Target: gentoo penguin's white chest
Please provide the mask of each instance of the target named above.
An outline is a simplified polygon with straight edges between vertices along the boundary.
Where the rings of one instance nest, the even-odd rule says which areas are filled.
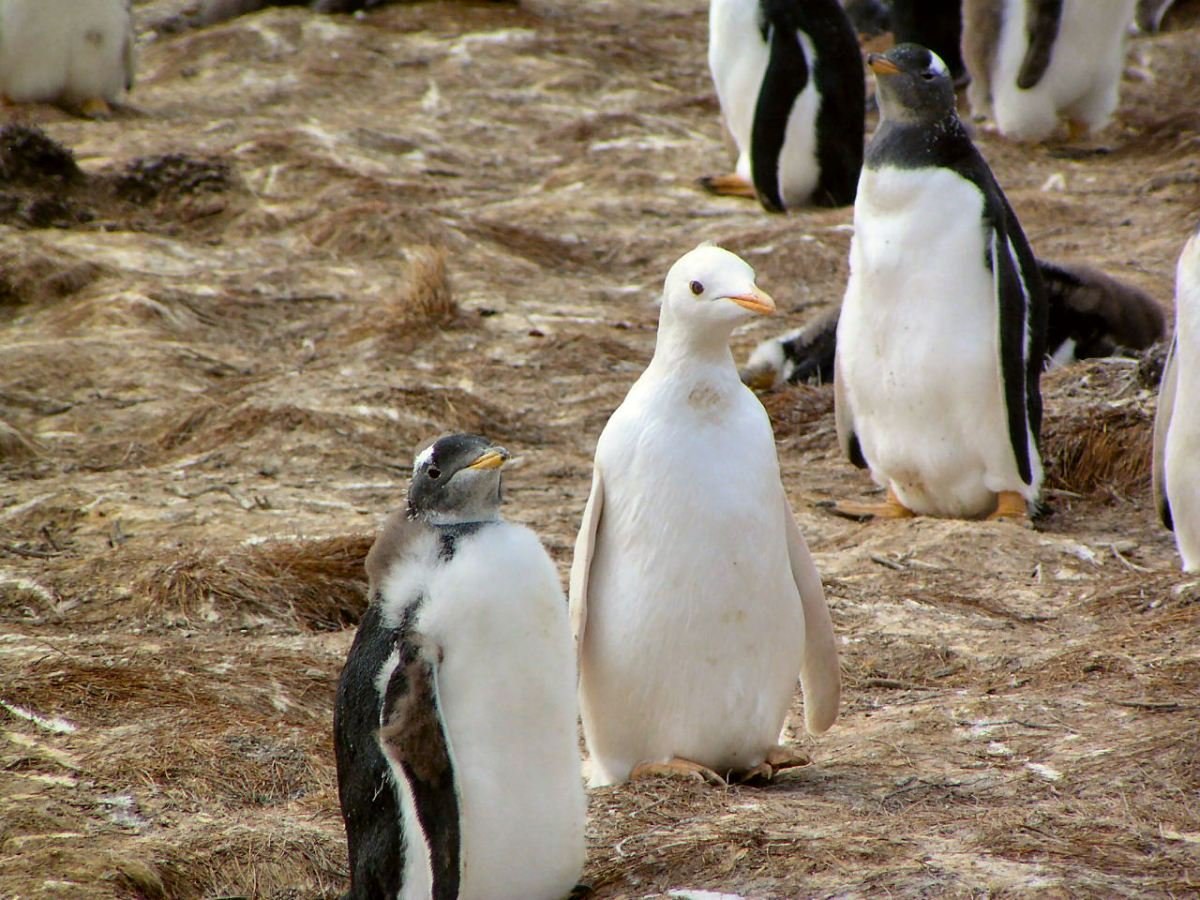
[[[690,378],[680,371],[665,376],[653,363],[611,418],[597,445],[596,463],[604,478],[604,506],[591,569],[587,626],[580,659],[585,681],[580,703],[593,759],[593,784],[623,780],[637,763],[680,756],[720,768],[743,769],[756,765],[776,740],[795,686],[804,646],[804,616],[790,566],[784,519],[786,507],[769,420],[758,401],[738,381],[732,364],[721,378]]]
[[[532,532],[520,525],[498,521],[457,539],[449,561],[444,547],[431,540],[424,566],[400,566],[383,582],[383,596],[422,597],[412,628],[440,649],[436,688],[452,757],[462,825],[462,898],[509,900],[569,892],[583,864],[584,799],[577,747],[574,650],[565,601],[554,566]],[[395,627],[405,615],[403,607],[384,610],[386,619]]]
[[[1165,487],[1172,514],[1174,532],[1185,572],[1200,572],[1200,237],[1193,237],[1185,249],[1178,267],[1176,303],[1176,329],[1172,363],[1174,383],[1174,393],[1164,450]]]
[[[998,349],[998,310],[992,276],[986,264],[991,232],[983,227],[983,194],[970,182],[946,168],[864,168],[855,209],[850,274],[838,329],[838,368],[853,416],[854,429],[875,479],[882,484],[892,483],[907,507],[922,513],[968,516],[986,513],[1009,476],[1019,482],[1007,430]]]
[[[76,103],[98,98],[116,99],[132,77],[132,35],[129,10],[124,0],[5,0],[0,6],[0,92],[17,102],[62,101]]]

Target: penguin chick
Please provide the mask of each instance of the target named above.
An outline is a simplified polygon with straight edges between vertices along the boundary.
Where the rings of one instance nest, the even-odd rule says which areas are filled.
[[[130,0],[3,0],[0,4],[0,96],[17,103],[58,103],[92,117],[106,116],[123,91],[131,89],[134,82],[135,40]]]
[[[1065,118],[1070,139],[1105,128],[1117,106],[1125,53],[1125,36],[1133,17],[1136,0],[963,0],[963,56],[972,80],[967,95],[974,118],[993,117],[1001,134],[1020,141],[1040,141],[1050,138]]]
[[[1184,571],[1190,573],[1200,572],[1200,235],[1199,231],[1188,240],[1179,259],[1176,272],[1175,333],[1159,390],[1153,441],[1153,484],[1155,501],[1162,523],[1174,532]]]
[[[841,206],[852,203],[862,158],[865,109],[865,91],[861,55],[854,30],[838,0],[710,0],[708,59],[722,114],[739,152],[735,174],[703,177],[699,183],[714,193],[758,198],[765,210],[778,212],[806,205]]]
[[[754,270],[736,255],[704,243],[673,264],[665,280],[656,345],[651,362],[607,422],[596,446],[592,485],[575,547],[570,584],[572,619],[579,646],[581,712],[595,786],[658,774],[686,774],[722,784],[727,775],[767,777],[803,758],[778,743],[799,675],[808,729],[815,734],[830,728],[838,712],[840,685],[836,643],[822,585],[782,486],[771,426],[763,406],[739,380],[728,344],[732,329],[751,315],[772,313],[774,301],[755,285]]]
[[[835,418],[842,451],[889,491],[884,506],[838,505],[846,515],[910,516],[915,513],[951,517],[1024,517],[1038,497],[1043,474],[1038,449],[1041,409],[1039,382],[1045,347],[1045,293],[1036,264],[1014,212],[956,114],[953,83],[946,65],[926,48],[905,43],[884,54],[870,54],[867,65],[875,72],[882,120],[868,147],[855,208],[849,276],[838,325],[835,367]]]
[[[1127,354],[1146,349],[1165,335],[1165,315],[1161,305],[1148,294],[1091,266],[1036,260],[1045,285],[1048,313],[1046,368],[1082,359]],[[839,312],[833,309],[800,328],[765,340],[755,347],[740,374],[744,383],[756,390],[772,390],[786,383],[827,383],[832,381],[836,348],[836,330]]]
[[[334,732],[339,799],[347,835],[351,880],[348,898],[458,898],[480,900],[560,900],[575,886],[583,866],[585,805],[577,740],[576,669],[565,600],[554,565],[531,530],[500,518],[501,470],[509,454],[480,436],[460,434],[440,438],[416,458],[406,509],[389,517],[366,558],[370,600],[340,676],[335,703]]]

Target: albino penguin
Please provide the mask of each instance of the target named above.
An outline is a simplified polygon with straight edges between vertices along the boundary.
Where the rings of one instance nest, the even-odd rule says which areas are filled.
[[[338,683],[333,725],[339,796],[348,841],[352,900],[562,900],[575,886],[584,862],[585,801],[577,739],[576,667],[567,611],[556,568],[531,530],[500,518],[500,471],[509,454],[480,436],[458,434],[439,439],[416,458],[407,506],[387,520],[366,560],[371,596]]]
[[[973,117],[993,117],[1001,134],[1020,141],[1040,141],[1052,136],[1064,118],[1071,138],[1105,128],[1117,106],[1125,55],[1125,37],[1133,18],[1137,0],[963,0],[963,57],[972,80],[967,91]]]
[[[772,313],[774,301],[756,286],[753,269],[733,253],[704,243],[674,263],[665,280],[656,346],[652,361],[608,421],[597,443],[592,486],[575,548],[570,584],[571,615],[580,649],[581,714],[596,786],[657,774],[687,774],[721,784],[728,775],[768,777],[803,758],[778,744],[799,675],[804,694],[806,725],[814,734],[829,729],[837,715],[840,689],[837,648],[822,585],[782,486],[771,425],[761,404],[739,380],[728,343],[732,330],[751,315]]]
[[[1039,494],[1042,476],[1038,445],[1041,416],[1040,376],[1045,352],[1046,299],[1038,267],[1016,217],[986,163],[957,117],[953,84],[945,63],[924,47],[904,43],[881,55],[870,54],[867,65],[875,72],[882,120],[868,148],[855,206],[849,277],[837,329],[834,384],[836,425],[843,452],[889,492],[882,507],[840,503],[837,510],[849,515],[1025,518]]]
[[[1176,330],[1161,384],[1155,421],[1153,466],[1154,496],[1163,525],[1174,531],[1184,572],[1200,573],[1200,235],[1199,231],[1189,239],[1178,261],[1176,280]]]
[[[861,54],[853,27],[838,0],[711,0],[708,60],[723,116],[739,152],[735,173],[701,178],[701,184],[715,193],[757,197],[767,210],[777,212],[806,205],[841,206],[852,203],[862,158],[865,108],[865,86]]]
[[[49,102],[71,107],[89,116],[107,116],[110,107],[134,82],[134,34],[130,0],[0,0],[0,95],[12,102]]]

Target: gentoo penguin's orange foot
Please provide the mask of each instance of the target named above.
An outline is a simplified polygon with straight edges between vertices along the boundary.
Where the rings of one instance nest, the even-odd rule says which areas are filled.
[[[1090,134],[1090,127],[1083,121],[1072,118],[1068,118],[1067,123],[1067,141],[1073,143]]]
[[[718,195],[743,197],[757,199],[757,194],[752,184],[736,174],[709,176],[703,176],[698,179],[698,183],[708,191]]]
[[[764,761],[751,769],[736,773],[733,779],[739,783],[746,783],[754,781],[771,781],[777,773],[783,770],[804,767],[811,764],[811,758],[798,748],[778,745],[769,750]]]
[[[904,505],[889,486],[886,501],[881,504],[866,504],[850,502],[839,502],[830,507],[830,511],[837,515],[858,520],[863,520],[872,518],[891,519],[901,519],[914,517],[915,513]]]
[[[1029,516],[1027,504],[1025,498],[1018,492],[1007,491],[998,493],[996,509],[988,516],[988,520],[1011,519],[1028,520]]]
[[[80,105],[80,111],[83,116],[94,119],[107,118],[111,116],[111,109],[107,101],[102,97],[92,97],[83,101]]]
[[[639,780],[656,777],[678,777],[702,780],[714,786],[722,787],[727,786],[726,780],[721,776],[711,769],[696,762],[676,757],[664,763],[643,763],[635,766],[630,775],[630,780]]]

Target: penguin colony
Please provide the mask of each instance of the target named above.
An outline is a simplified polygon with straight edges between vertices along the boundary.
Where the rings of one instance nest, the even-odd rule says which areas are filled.
[[[683,774],[712,782],[767,778],[807,760],[779,742],[797,679],[802,687],[807,729],[817,735],[834,725],[841,697],[836,641],[820,578],[783,489],[769,419],[736,370],[728,342],[737,324],[776,309],[743,259],[704,243],[679,259],[666,275],[654,357],[600,434],[570,575],[569,601],[536,534],[501,517],[501,471],[510,454],[479,435],[442,436],[415,457],[406,507],[386,520],[366,560],[370,600],[338,682],[333,729],[353,898],[561,898],[575,893],[584,862],[585,802],[575,730],[581,718],[596,786],[652,775]],[[863,89],[857,44],[837,3],[711,0],[709,61],[723,114],[739,149],[736,174],[707,181],[711,190],[757,197],[767,210],[855,203],[850,275],[841,315],[802,337],[832,359],[838,435],[845,454],[888,491],[884,505],[841,510],[850,515],[1026,518],[1039,496],[1040,373],[1050,348],[1108,340],[1118,321],[1145,343],[1162,333],[1161,310],[1101,274],[1037,261],[1004,194],[956,115],[954,72],[934,51],[912,43],[867,58],[877,82],[881,124],[862,155]],[[1071,133],[1102,128],[1115,108],[1123,35],[1134,13],[1134,1],[964,2],[963,57],[972,77],[971,107],[1014,138],[1042,140],[1066,117]],[[9,101],[59,102],[99,116],[133,83],[133,37],[128,0],[0,0],[0,90]],[[1175,333],[1161,389],[1154,443],[1154,493],[1164,523],[1174,530],[1185,571],[1200,569],[1200,242],[1195,233],[1178,262]],[[1054,306],[1044,274],[1068,286]],[[773,350],[766,371],[784,372],[783,349]],[[265,5],[213,2],[222,11]],[[737,459],[733,473],[711,462]]]

